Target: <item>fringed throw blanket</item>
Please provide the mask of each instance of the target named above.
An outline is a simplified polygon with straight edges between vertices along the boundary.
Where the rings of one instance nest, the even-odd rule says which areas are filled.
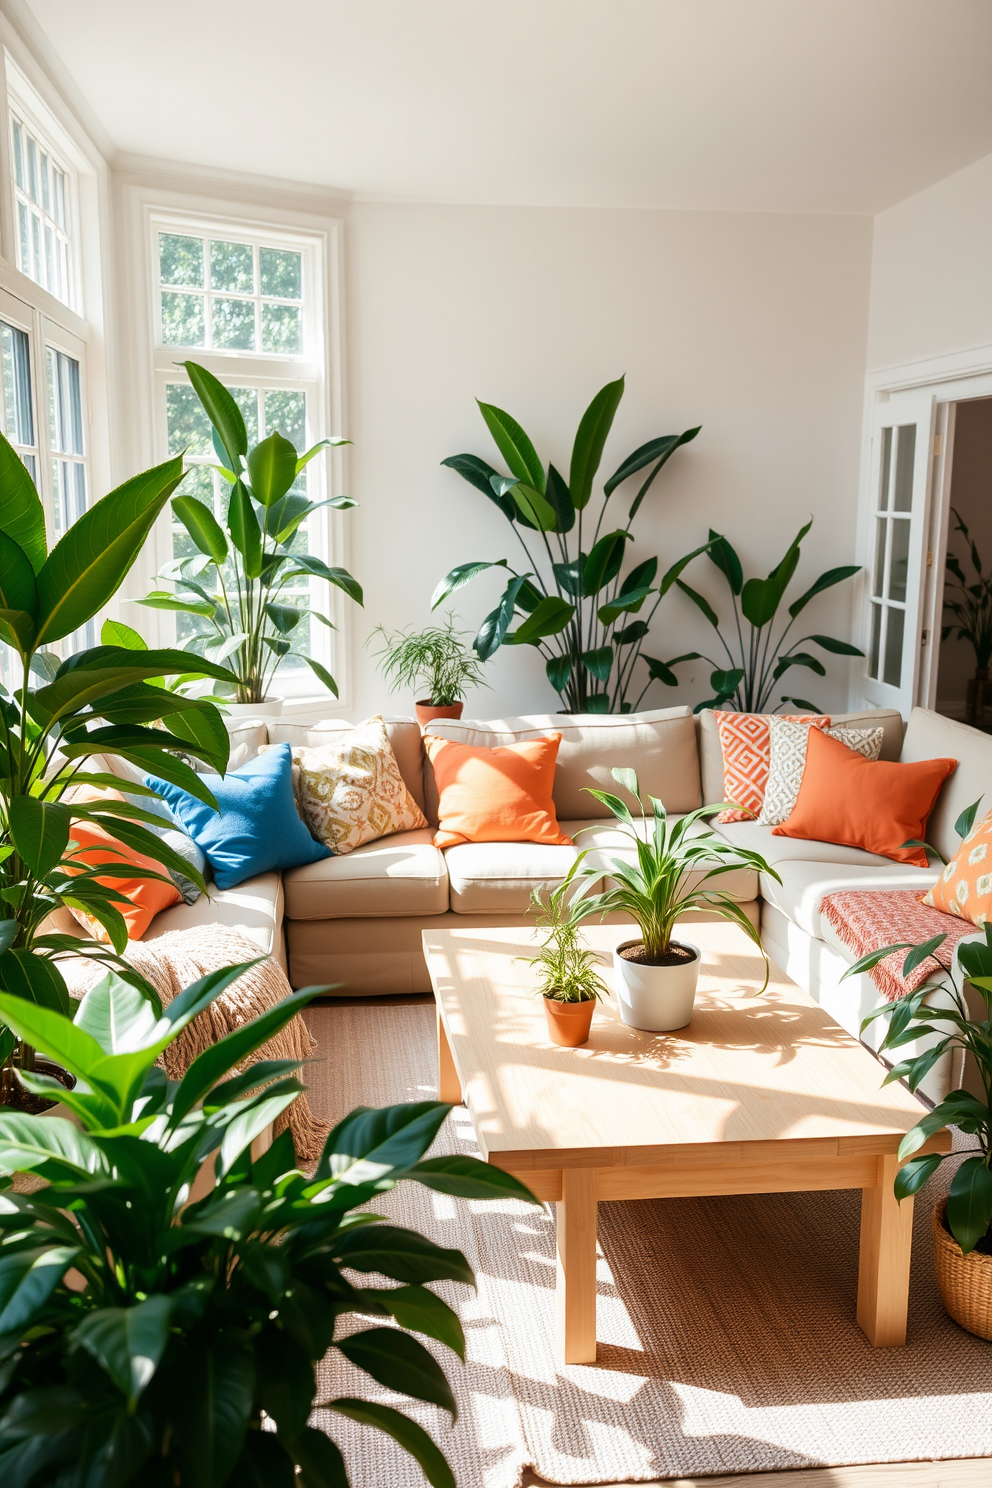
[[[975,933],[976,925],[921,904],[919,890],[867,891],[845,891],[832,892],[823,898],[820,910],[839,937],[859,958],[887,945],[900,943],[921,944],[941,933],[947,938],[934,954],[946,970],[950,969],[957,944],[964,936]],[[901,970],[907,951],[899,951],[885,958],[869,974],[885,1000],[894,1001],[919,987],[934,971],[933,962],[928,960],[904,978]]]
[[[147,942],[130,941],[124,957],[155,989],[165,1007],[188,985],[210,972],[259,957],[259,946],[239,931],[213,923],[170,932]],[[196,1057],[219,1039],[262,1014],[292,992],[287,977],[277,962],[267,957],[247,971],[181,1032],[161,1060],[170,1079],[180,1079]],[[290,1127],[298,1156],[303,1163],[311,1164],[317,1161],[329,1128],[314,1118],[305,1093],[276,1122],[277,1131]],[[261,1059],[307,1059],[316,1054],[316,1044],[299,1014],[242,1064],[244,1069]],[[82,956],[60,959],[60,969],[73,996],[78,998],[106,974],[107,967]]]

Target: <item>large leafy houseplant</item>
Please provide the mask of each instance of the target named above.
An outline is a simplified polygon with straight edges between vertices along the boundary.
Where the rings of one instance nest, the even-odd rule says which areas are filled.
[[[863,656],[863,652],[851,643],[813,632],[788,644],[793,625],[812,598],[861,571],[857,565],[844,565],[824,571],[788,608],[789,618],[776,633],[776,618],[800,559],[801,543],[813,524],[809,522],[802,527],[781,560],[766,578],[752,577],[745,580],[741,560],[729,541],[710,530],[709,557],[723,575],[730,591],[733,614],[733,627],[723,626],[710,601],[679,578],[678,586],[697,606],[715,631],[725,654],[725,663],[695,652],[692,657],[707,660],[714,669],[709,680],[716,695],[698,705],[696,709],[729,707],[739,712],[760,713],[769,711],[776,684],[796,666],[824,677],[824,662],[803,648],[809,641],[826,652],[844,656]],[[783,693],[776,706],[789,703],[819,713],[818,705]]]
[[[481,414],[511,474],[504,476],[476,454],[454,455],[443,461],[496,505],[511,525],[525,558],[519,571],[504,558],[463,563],[452,569],[438,585],[431,602],[434,608],[479,574],[493,568],[504,568],[510,577],[496,608],[483,621],[474,644],[478,655],[485,661],[503,644],[531,645],[541,651],[549,680],[568,712],[613,713],[636,711],[654,681],[677,686],[674,668],[684,657],[664,661],[642,652],[657,606],[701,547],[681,559],[658,580],[659,560],[653,556],[624,571],[632,524],[656,476],[678,448],[697,437],[699,427],[649,440],[631,453],[605,482],[595,523],[587,512],[607,438],[624,391],[623,377],[602,387],[582,417],[574,440],[567,482],[553,464],[544,465],[527,434],[509,414],[491,404],[479,402]],[[609,500],[621,485],[642,470],[646,473],[618,526],[603,530],[614,509]]]
[[[0,989],[67,1013],[71,1004],[54,955],[70,952],[83,943],[70,936],[41,933],[45,918],[62,903],[82,909],[104,924],[113,948],[97,955],[123,951],[128,936],[111,879],[132,876],[133,869],[117,860],[89,867],[79,862],[69,832],[73,818],[98,824],[118,841],[203,884],[197,873],[143,823],[156,821],[134,799],[155,794],[141,785],[127,786],[131,801],[110,798],[69,804],[64,798],[93,755],[115,755],[187,788],[209,804],[216,804],[200,777],[178,754],[190,755],[223,771],[230,746],[221,716],[214,704],[183,697],[159,685],[164,677],[189,672],[191,657],[178,650],[138,651],[113,643],[76,651],[61,659],[53,648],[70,646],[73,633],[108,604],[130,569],[155,520],[183,476],[181,460],[174,459],[132,478],[86,511],[48,552],[43,507],[28,473],[7,441],[0,435],[0,638],[14,651],[20,680],[0,690],[0,981]],[[17,1095],[13,1064],[31,1064],[31,1051],[0,1018],[0,1102]],[[93,786],[121,786],[116,776],[90,772],[85,778]],[[222,680],[230,675],[221,666],[197,661],[196,670]],[[114,638],[118,629],[112,621],[104,634]]]
[[[459,1318],[428,1284],[474,1281],[465,1257],[361,1208],[407,1178],[454,1197],[533,1198],[512,1176],[464,1155],[423,1158],[450,1107],[433,1101],[352,1112],[331,1132],[313,1175],[301,1171],[287,1130],[259,1157],[251,1144],[301,1092],[297,1061],[244,1062],[324,988],[299,991],[202,1052],[177,1083],[154,1062],[178,1033],[247,968],[235,966],[210,974],[181,993],[163,1012],[113,973],[84,997],[75,1024],[57,1013],[0,995],[0,1006],[22,1035],[64,1063],[85,1085],[66,1097],[82,1128],[62,1119],[0,1114],[0,1172],[33,1172],[48,1185],[35,1193],[0,1192],[0,1479],[6,1488],[262,1488],[346,1488],[348,1477],[339,1448],[308,1422],[316,1405],[388,1433],[418,1460],[433,1488],[455,1488],[445,1457],[423,1428],[395,1407],[351,1397],[318,1402],[315,1367],[331,1347],[385,1387],[456,1413],[455,1401],[442,1368],[411,1330],[465,1355]],[[191,1187],[211,1159],[214,1171],[204,1196],[189,1203]],[[353,1314],[397,1322],[356,1329],[341,1325]],[[399,1284],[362,1285],[369,1272]],[[25,1072],[31,1089],[45,1083]]]
[[[163,573],[175,590],[154,590],[141,603],[191,617],[197,629],[185,642],[189,649],[228,663],[235,676],[234,699],[240,703],[264,703],[276,669],[288,656],[299,656],[335,697],[338,686],[323,664],[299,648],[296,633],[305,616],[334,628],[322,610],[301,602],[286,588],[298,580],[321,579],[362,605],[362,588],[345,568],[331,566],[307,551],[299,529],[319,508],[346,509],[356,504],[349,496],[335,496],[316,503],[305,493],[305,467],[322,449],[351,442],[338,437],[325,438],[301,452],[277,430],[250,450],[245,420],[233,396],[216,377],[193,361],[184,364],[193,388],[210,421],[222,478],[231,486],[224,531],[208,504],[190,495],[175,499],[172,509],[198,550],[197,556],[173,561]]]

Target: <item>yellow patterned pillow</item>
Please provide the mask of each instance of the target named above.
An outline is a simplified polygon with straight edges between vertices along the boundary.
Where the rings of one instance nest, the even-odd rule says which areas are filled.
[[[992,812],[989,812],[964,838],[956,856],[948,862],[936,884],[922,899],[923,903],[983,927],[992,916]]]
[[[427,827],[427,821],[404,782],[386,732],[383,716],[377,715],[351,730],[344,731],[332,742],[316,747],[294,746],[292,750],[294,787],[299,812],[313,836],[339,855],[349,853],[361,845],[393,833]]]

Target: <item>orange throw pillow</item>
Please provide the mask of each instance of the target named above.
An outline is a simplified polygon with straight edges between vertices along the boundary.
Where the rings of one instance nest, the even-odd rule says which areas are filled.
[[[433,838],[435,846],[444,847],[467,842],[527,841],[557,845],[571,845],[571,839],[560,831],[551,792],[561,734],[501,747],[476,747],[426,734],[424,743],[435,773],[439,797],[439,827]]]
[[[858,847],[896,861],[927,867],[927,855],[923,848],[902,847],[909,839],[924,839],[929,816],[943,783],[957,767],[957,760],[946,758],[911,763],[873,762],[816,729],[810,729],[804,774],[796,804],[787,820],[773,829],[773,835]]]
[[[115,904],[126,922],[129,940],[140,939],[158,912],[183,901],[180,892],[171,881],[165,882],[144,876],[150,871],[166,877],[166,870],[152,859],[115,839],[97,823],[75,819],[71,824],[69,841],[78,844],[79,852],[70,847],[71,860],[95,867],[109,863],[122,863],[134,868],[134,876],[129,878],[112,876],[98,878],[98,882],[112,888],[122,897],[130,901],[129,905]],[[106,942],[110,939],[101,923],[84,911],[72,907],[73,916],[98,940]]]
[[[720,823],[755,820],[760,814],[764,803],[770,768],[770,730],[768,714],[752,714],[715,710],[714,715],[721,747],[724,771],[723,798],[736,806],[720,813],[715,820]],[[799,715],[775,715],[787,721],[807,723],[820,728],[828,728],[831,720],[828,715],[803,714]]]
[[[962,840],[957,855],[947,863],[938,881],[922,898],[921,903],[984,927],[992,915],[992,812],[988,812]]]

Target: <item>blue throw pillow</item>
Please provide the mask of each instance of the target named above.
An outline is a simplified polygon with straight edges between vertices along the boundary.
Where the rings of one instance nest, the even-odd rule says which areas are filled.
[[[292,784],[292,757],[290,744],[284,742],[224,776],[205,774],[203,778],[219,804],[219,813],[179,787],[150,775],[143,780],[166,800],[189,835],[202,850],[213,871],[218,889],[230,889],[250,878],[271,870],[280,870],[315,862],[332,855],[326,845],[315,840],[301,819],[295,805]]]

